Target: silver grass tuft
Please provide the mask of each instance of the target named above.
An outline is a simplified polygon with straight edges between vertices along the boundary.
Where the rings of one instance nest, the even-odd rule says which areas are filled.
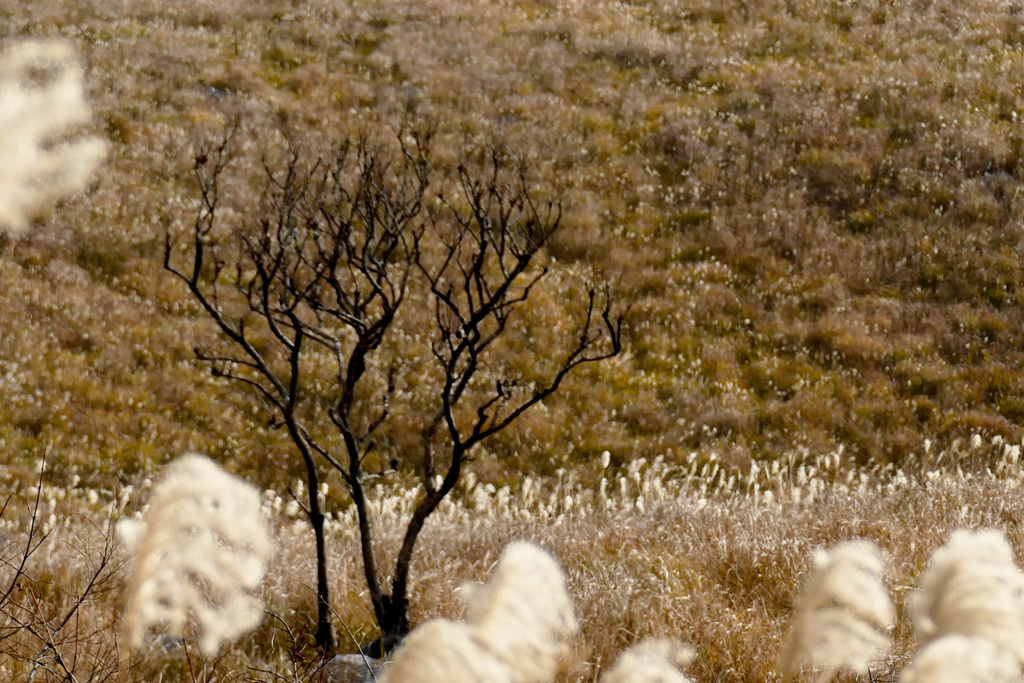
[[[1014,657],[985,638],[976,638],[958,635],[949,635],[933,640],[919,652],[912,663],[902,674],[899,683],[1015,683],[1020,681],[1019,668]]]
[[[493,575],[486,585],[476,590],[466,598],[467,610],[466,621],[499,659],[505,662],[512,672],[512,680],[521,683],[548,681],[571,650],[571,641],[579,629],[561,568],[550,554],[532,543],[518,542],[509,545],[503,552]]]
[[[987,639],[1000,651],[1011,655],[1019,663],[1024,663],[1024,575],[1015,564],[1011,547],[1002,533],[995,530],[970,531],[960,530],[953,532],[946,544],[932,555],[929,566],[922,576],[919,589],[907,597],[907,604],[919,641],[927,643],[951,634]]]
[[[155,490],[141,525],[127,525],[128,536],[136,535],[135,554],[128,590],[128,606],[124,626],[129,648],[138,649],[148,628],[164,623],[170,636],[180,637],[191,616],[199,632],[201,649],[208,654],[216,653],[222,642],[233,639],[258,625],[262,615],[261,604],[252,594],[261,581],[273,548],[261,510],[260,496],[256,489],[226,472],[203,455],[188,454],[169,464]]]
[[[489,582],[467,593],[467,617],[464,624],[442,620],[432,622],[414,631],[398,651],[386,671],[384,680],[396,683],[422,683],[486,681],[517,683],[541,683],[552,680],[570,650],[570,640],[579,631],[561,567],[547,552],[532,544],[517,541],[505,549]]]
[[[504,662],[495,657],[473,628],[460,622],[439,619],[430,622],[412,632],[396,653],[392,662],[384,668],[382,683],[513,683],[512,673]]]
[[[876,545],[867,541],[853,541],[840,544],[830,551],[817,551],[814,556],[815,569],[797,602],[793,625],[784,645],[782,657],[782,669],[789,676],[805,666],[824,667],[826,677],[839,669],[863,670],[889,646],[889,633],[894,621],[894,612],[888,592],[882,580],[884,565]]]
[[[680,670],[692,663],[696,652],[690,647],[671,640],[660,638],[648,638],[629,648],[617,659],[615,664],[601,679],[601,683],[692,683]]]
[[[63,195],[83,189],[91,177],[94,167],[105,154],[106,144],[95,138],[60,139],[69,128],[88,120],[90,112],[84,98],[82,69],[74,62],[72,49],[62,41],[27,41],[7,50],[0,58],[0,160],[0,231],[22,232],[25,228],[30,214]],[[34,73],[50,73],[46,80],[32,80]]]

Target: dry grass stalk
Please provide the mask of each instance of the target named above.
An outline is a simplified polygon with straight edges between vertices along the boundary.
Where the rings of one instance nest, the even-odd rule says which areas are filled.
[[[782,668],[786,675],[793,675],[805,666],[824,667],[823,679],[840,669],[863,670],[889,646],[889,632],[894,620],[894,612],[888,592],[882,581],[884,566],[876,544],[866,541],[852,541],[839,544],[830,551],[817,551],[814,557],[815,570],[798,600],[793,626],[783,649]]]
[[[252,594],[261,581],[273,548],[261,510],[260,495],[253,487],[230,475],[204,456],[192,454],[181,457],[167,467],[141,523],[121,523],[118,528],[127,539],[137,538],[136,553],[128,590],[128,606],[124,627],[130,649],[141,647],[146,629],[163,623],[171,636],[180,637],[191,615],[200,633],[200,645],[205,654],[214,654],[222,644],[254,628],[262,618],[262,605]]]

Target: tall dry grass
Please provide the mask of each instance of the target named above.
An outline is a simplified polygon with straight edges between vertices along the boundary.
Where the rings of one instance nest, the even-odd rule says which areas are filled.
[[[907,594],[920,584],[930,556],[959,528],[1003,530],[1018,560],[1024,541],[1016,521],[1024,512],[1020,494],[1024,478],[1015,466],[1016,444],[984,445],[1004,453],[992,470],[968,468],[972,448],[938,453],[918,472],[841,468],[837,454],[800,458],[737,478],[713,464],[678,467],[656,460],[605,473],[605,484],[585,485],[570,473],[549,481],[528,480],[514,489],[467,481],[430,521],[414,567],[411,609],[415,626],[436,618],[458,620],[467,616],[457,589],[466,582],[486,582],[503,549],[516,540],[528,540],[550,550],[564,569],[567,592],[582,630],[559,681],[592,681],[607,673],[624,650],[648,637],[689,643],[697,654],[685,673],[691,680],[763,681],[780,675],[784,637],[793,625],[800,587],[811,573],[814,550],[861,538],[875,542],[887,559],[886,581],[898,611],[891,651],[866,665],[875,678],[904,670],[920,646],[907,613]],[[306,524],[279,493],[267,491],[263,508],[275,517],[277,551],[262,590],[265,614],[260,627],[212,657],[205,657],[192,634],[179,641],[152,636],[131,661],[130,680],[236,680],[315,680],[318,663],[312,641],[315,607],[312,538]],[[54,516],[46,551],[30,558],[31,586],[50,586],[54,609],[72,598],[99,551],[89,544],[70,554],[87,523],[121,503],[138,513],[148,498],[148,482],[118,499],[115,493],[45,484],[41,490],[42,519]],[[357,527],[349,508],[331,505],[329,555],[336,628],[347,637],[344,647],[352,652],[377,637],[358,562]],[[110,590],[89,596],[92,623],[109,625],[86,639],[64,641],[62,648],[78,647],[81,672],[118,650],[115,625],[122,607],[122,570],[109,579]],[[390,552],[395,553],[416,492],[383,481],[373,496],[375,519]],[[37,654],[26,632],[4,640],[6,675],[16,680],[26,677]],[[2,521],[13,552],[27,529],[13,501]],[[810,680],[815,670],[808,669],[796,678]]]

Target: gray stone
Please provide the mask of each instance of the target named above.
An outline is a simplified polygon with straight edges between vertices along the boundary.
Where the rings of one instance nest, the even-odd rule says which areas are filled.
[[[379,680],[386,662],[378,659],[358,654],[349,654],[347,655],[338,655],[329,660],[323,667],[323,679],[325,683],[374,683]]]

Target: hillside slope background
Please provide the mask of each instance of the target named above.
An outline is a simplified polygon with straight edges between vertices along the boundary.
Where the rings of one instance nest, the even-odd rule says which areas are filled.
[[[525,330],[557,329],[582,277],[608,278],[631,309],[628,346],[619,358],[576,374],[554,398],[488,444],[422,553],[413,605],[415,619],[454,612],[453,582],[484,575],[505,540],[524,535],[561,547],[589,647],[565,680],[587,680],[635,637],[649,633],[685,636],[698,650],[696,679],[766,681],[811,547],[859,535],[876,539],[893,560],[891,582],[899,600],[952,526],[1003,526],[1021,548],[1018,464],[1024,404],[1018,370],[1022,350],[1021,107],[1024,66],[1024,9],[999,1],[577,2],[165,0],[0,1],[0,42],[62,36],[82,54],[97,134],[112,146],[92,188],[38,217],[25,237],[0,236],[0,448],[6,456],[0,486],[33,497],[42,457],[47,468],[44,504],[77,520],[81,509],[122,511],[143,501],[151,474],[185,450],[201,450],[259,486],[284,492],[299,471],[285,435],[271,426],[258,400],[196,363],[193,347],[214,343],[215,333],[179,284],[161,270],[164,231],[188,228],[200,206],[191,168],[197,145],[241,122],[230,209],[242,215],[260,191],[262,156],[275,154],[286,135],[314,152],[345,136],[386,135],[411,121],[433,125],[439,164],[495,143],[527,156],[535,182],[565,201],[564,225],[545,255],[552,269]],[[368,641],[372,627],[363,603],[343,487],[331,479],[333,589],[340,619]],[[310,608],[306,527],[283,524],[269,607],[302,637]],[[40,592],[74,585],[107,527],[87,522],[44,557]],[[212,666],[211,680],[249,666],[292,667],[272,623]],[[378,491],[382,525],[396,540],[410,499],[399,471]],[[96,640],[109,656],[117,610],[105,594],[96,602]],[[186,661],[150,654],[138,669],[186,679]],[[426,381],[402,387],[408,419],[433,398]],[[381,461],[402,456],[406,436],[400,423],[387,427]],[[526,372],[545,345],[527,340],[507,356]],[[897,658],[883,664],[891,676],[912,646],[906,619],[897,626]],[[415,356],[407,321],[387,350]]]
[[[566,269],[612,279],[632,307],[632,336],[623,358],[580,375],[539,413],[493,442],[480,467],[490,476],[584,464],[606,449],[620,465],[640,455],[718,454],[729,463],[775,458],[798,447],[820,454],[841,445],[859,463],[893,463],[975,433],[1018,440],[1024,408],[1018,372],[1022,327],[1020,191],[1022,16],[1012,3],[996,2],[502,2],[116,2],[48,0],[0,7],[0,37],[62,36],[82,53],[98,130],[114,147],[92,190],[42,216],[25,239],[6,238],[0,250],[2,311],[0,445],[25,462],[49,447],[55,468],[94,478],[138,471],[191,447],[246,470],[279,471],[256,463],[286,448],[251,398],[211,378],[191,352],[213,335],[180,285],[159,269],[164,228],[190,224],[198,205],[191,169],[194,144],[238,119],[250,136],[235,198],[258,192],[260,149],[281,132],[324,140],[397,129],[408,120],[436,125],[440,153],[454,159],[473,145],[500,144],[530,156],[535,181],[562,194],[568,214],[549,256]],[[535,312],[541,325],[561,318],[557,277]],[[515,362],[532,363],[528,348]]]

